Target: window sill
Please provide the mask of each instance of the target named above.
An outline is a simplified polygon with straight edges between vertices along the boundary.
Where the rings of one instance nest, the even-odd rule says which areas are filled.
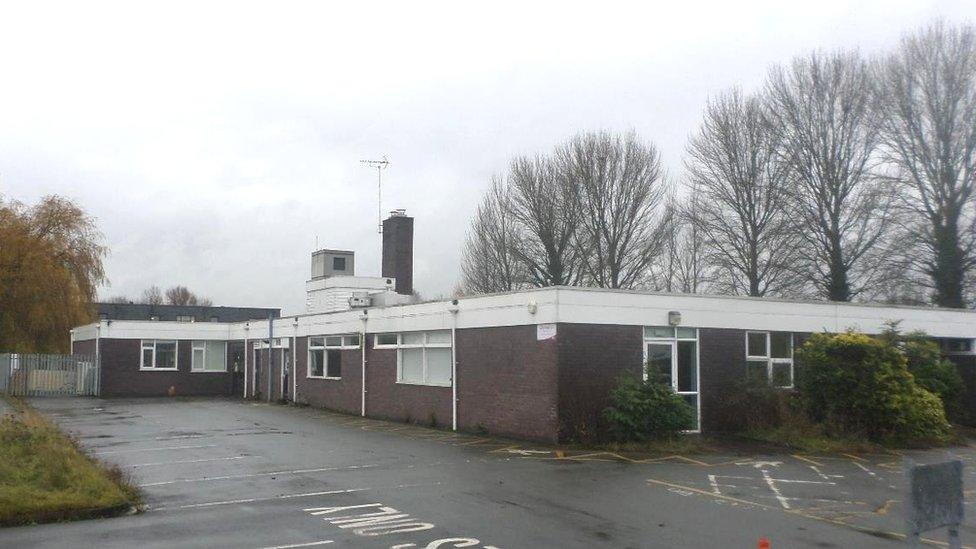
[[[227,370],[191,370],[191,373],[200,374],[212,374],[227,373]]]
[[[335,381],[342,380],[342,378],[340,377],[317,376],[308,376],[305,378],[313,380],[324,380]]]
[[[139,371],[152,372],[174,372],[179,371],[178,368],[140,368]]]
[[[395,382],[400,385],[406,385],[426,387],[445,387],[449,388],[452,387],[452,383],[441,384],[443,383],[435,383],[413,382],[399,380]]]

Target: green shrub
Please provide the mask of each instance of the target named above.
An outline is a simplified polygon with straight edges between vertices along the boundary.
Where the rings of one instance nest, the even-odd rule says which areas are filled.
[[[957,421],[965,419],[962,398],[965,388],[962,378],[954,363],[942,356],[939,345],[923,332],[898,333],[896,326],[892,326],[885,334],[885,338],[904,352],[906,356],[908,368],[920,386],[941,398],[947,417]]]
[[[794,391],[771,387],[764,377],[762,380],[744,380],[731,383],[721,389],[713,405],[711,423],[717,431],[734,432],[775,428],[792,417],[802,413],[798,408]]]
[[[651,438],[671,437],[683,430],[694,428],[696,410],[674,392],[670,386],[658,379],[642,380],[632,374],[625,374],[618,379],[617,385],[611,392],[611,405],[603,411],[603,416],[609,426],[611,434],[619,441],[642,441]]]
[[[944,441],[950,429],[939,397],[918,384],[909,370],[906,355],[897,347],[885,341],[857,333],[848,332],[840,334],[815,334],[795,352],[796,386],[801,398],[803,408],[809,418],[824,425],[828,432],[836,431],[839,435],[863,435],[872,440],[906,444]]]

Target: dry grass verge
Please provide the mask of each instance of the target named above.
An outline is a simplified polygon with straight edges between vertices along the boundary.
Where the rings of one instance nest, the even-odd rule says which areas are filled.
[[[18,413],[0,419],[0,526],[6,526],[109,516],[125,513],[141,502],[140,492],[119,468],[105,465],[87,456],[72,439],[64,434],[52,423],[21,401],[11,400]]]

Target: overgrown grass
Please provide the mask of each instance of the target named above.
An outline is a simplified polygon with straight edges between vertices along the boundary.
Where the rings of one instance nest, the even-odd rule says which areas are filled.
[[[76,443],[40,414],[21,401],[11,401],[19,413],[0,419],[0,525],[5,526],[106,516],[123,513],[142,502],[139,491],[119,468],[106,466],[86,456]]]

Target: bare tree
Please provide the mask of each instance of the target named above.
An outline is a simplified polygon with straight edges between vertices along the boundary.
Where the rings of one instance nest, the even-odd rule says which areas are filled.
[[[721,292],[754,296],[778,295],[796,293],[797,283],[794,268],[796,240],[787,215],[789,196],[786,187],[786,165],[778,159],[777,133],[771,128],[759,98],[745,98],[738,90],[734,89],[708,103],[701,129],[688,145],[686,162],[690,183],[700,196],[694,210],[687,213],[704,242],[709,262],[713,267],[716,287]]]
[[[199,305],[199,299],[194,293],[184,286],[177,285],[166,290],[165,295],[167,304],[172,305]]]
[[[976,182],[976,31],[972,25],[953,27],[937,22],[903,39],[897,51],[886,58],[878,67],[877,105],[886,158],[897,168],[899,177],[910,191],[910,199],[901,203],[913,215],[906,232],[907,239],[919,244],[915,267],[925,275],[934,291],[934,302],[940,306],[961,308],[966,306],[966,286],[976,261],[974,250],[976,234],[973,195]]]
[[[467,237],[461,260],[462,280],[459,292],[463,294],[512,291],[522,286],[526,277],[524,268],[515,252],[515,247],[517,240],[517,229],[511,215],[510,200],[507,189],[502,181],[496,178],[480,204]]]
[[[877,132],[871,123],[871,77],[867,64],[856,51],[830,54],[815,53],[795,59],[789,68],[775,67],[768,76],[767,91],[776,128],[782,132],[782,158],[789,163],[793,195],[792,214],[804,243],[800,248],[808,276],[822,297],[834,301],[849,301],[876,282],[884,259],[870,256],[881,249],[877,245],[888,229],[891,196],[872,174],[878,146]]]
[[[140,299],[140,303],[152,305],[161,305],[164,301],[162,292],[158,286],[153,285],[144,290]]]
[[[123,295],[114,296],[106,299],[104,303],[119,304],[129,304],[133,302],[127,297]]]
[[[509,168],[508,187],[510,198],[505,203],[516,226],[517,245],[512,249],[525,267],[534,286],[574,285],[579,282],[583,270],[574,240],[579,214],[572,186],[563,178],[551,159],[543,157],[532,159],[522,157],[514,159]]]
[[[646,285],[651,279],[650,266],[655,257],[663,249],[665,220],[659,211],[667,192],[658,151],[653,145],[642,143],[634,132],[620,136],[603,132],[581,134],[557,150],[556,158],[560,174],[574,190],[579,219],[575,240],[587,281],[598,287],[615,288],[637,288]]]
[[[665,207],[664,250],[652,264],[653,276],[656,290],[683,293],[698,293],[706,290],[706,284],[708,276],[704,245],[699,228],[694,222],[700,208],[700,194],[697,190],[696,186],[692,186],[688,196],[683,200],[678,199],[674,193],[670,194]]]

